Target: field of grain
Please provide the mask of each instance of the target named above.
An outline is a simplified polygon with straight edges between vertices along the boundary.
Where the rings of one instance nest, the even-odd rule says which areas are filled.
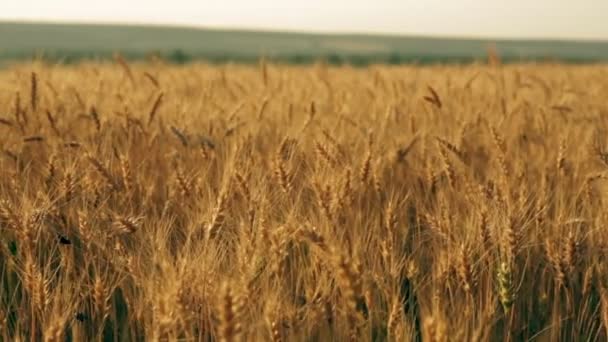
[[[145,340],[190,341],[489,341],[512,340],[557,341],[605,341],[608,337],[608,138],[608,65],[567,66],[558,64],[371,67],[364,69],[318,65],[299,67],[261,63],[255,66],[166,65],[161,63],[128,64],[119,58],[116,63],[84,63],[73,66],[19,64],[0,71],[0,337],[4,341],[141,341]]]

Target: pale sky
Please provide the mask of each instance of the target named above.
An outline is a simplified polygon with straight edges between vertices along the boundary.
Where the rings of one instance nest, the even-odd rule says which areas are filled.
[[[0,0],[0,20],[27,20],[95,22],[144,23],[226,28],[244,28],[300,31],[354,33],[388,33],[475,37],[520,38],[608,39],[608,0],[302,0],[298,1],[244,0],[173,0],[169,1],[137,0]]]

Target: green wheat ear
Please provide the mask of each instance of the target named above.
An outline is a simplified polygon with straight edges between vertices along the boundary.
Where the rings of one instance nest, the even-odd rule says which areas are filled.
[[[509,312],[515,300],[515,295],[513,287],[512,272],[511,266],[506,262],[502,262],[499,268],[497,273],[498,287],[498,293],[500,301],[503,307],[504,312],[507,313]]]

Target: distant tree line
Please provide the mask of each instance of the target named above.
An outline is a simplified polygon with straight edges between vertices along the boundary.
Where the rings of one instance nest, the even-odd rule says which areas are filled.
[[[435,64],[439,63],[462,64],[486,60],[488,56],[464,56],[404,54],[399,52],[384,54],[302,54],[298,53],[270,56],[264,56],[265,59],[274,62],[299,65],[304,64],[309,64],[321,61],[331,65],[341,65],[364,66],[372,64],[387,64],[391,65],[408,64]],[[134,51],[120,51],[121,55],[128,60],[137,60],[156,59],[175,64],[184,64],[192,62],[206,62],[215,64],[228,63],[257,63],[261,56],[251,55],[241,55],[226,53],[208,53],[188,52],[182,49],[175,49],[168,51],[158,51],[145,53]],[[105,60],[113,58],[115,51],[64,51],[58,50],[33,53],[29,52],[0,52],[0,60],[28,60],[35,59],[55,63],[70,64],[84,60]],[[512,56],[501,56],[501,61],[507,63],[521,61],[544,61],[548,60],[572,63],[583,63],[596,62],[596,60],[584,58],[562,58],[538,57],[524,58]]]

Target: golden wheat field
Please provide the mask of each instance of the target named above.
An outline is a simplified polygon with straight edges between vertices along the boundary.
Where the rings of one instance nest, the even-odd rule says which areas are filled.
[[[571,66],[554,64],[370,67],[363,69],[317,65],[302,67],[261,63],[253,66],[169,65],[159,62],[131,63],[116,61],[63,66],[39,63],[15,64],[0,71],[0,331],[2,341],[529,341],[606,341],[608,335],[608,66],[603,65]]]

